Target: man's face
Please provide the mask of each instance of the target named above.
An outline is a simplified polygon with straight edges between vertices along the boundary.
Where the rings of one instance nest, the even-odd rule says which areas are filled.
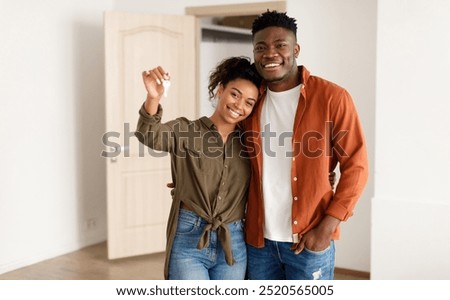
[[[280,90],[284,90],[292,88],[298,84],[297,67],[296,59],[300,51],[300,47],[297,43],[294,33],[286,28],[271,26],[257,32],[253,38],[253,48],[255,64],[257,69],[260,74],[268,83],[270,89],[275,91]]]

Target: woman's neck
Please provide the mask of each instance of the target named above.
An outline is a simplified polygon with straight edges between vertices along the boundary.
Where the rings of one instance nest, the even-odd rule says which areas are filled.
[[[217,130],[221,136],[224,144],[225,144],[230,133],[234,132],[235,128],[236,128],[236,124],[232,124],[224,122],[222,119],[215,114],[213,114],[210,118],[210,119],[214,124],[216,126]]]

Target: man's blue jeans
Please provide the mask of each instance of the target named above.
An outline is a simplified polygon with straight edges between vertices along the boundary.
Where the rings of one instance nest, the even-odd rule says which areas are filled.
[[[310,280],[316,279],[327,280],[332,280],[334,276],[335,250],[334,241],[331,241],[330,246],[322,251],[316,252],[305,248],[300,254],[296,255],[290,248],[293,243],[287,242],[278,242],[265,239],[265,246],[262,248],[256,248],[247,244],[248,264],[248,278],[251,280]]]
[[[226,263],[225,256],[221,244],[218,240],[216,231],[211,231],[210,234],[209,246],[200,250],[196,248],[204,228],[207,222],[193,212],[185,209],[180,209],[176,234],[171,253],[169,263],[169,280],[241,280],[245,278],[247,262],[246,246],[244,238],[243,227],[243,221],[238,221],[228,224],[231,237],[232,252],[235,263],[231,266]]]

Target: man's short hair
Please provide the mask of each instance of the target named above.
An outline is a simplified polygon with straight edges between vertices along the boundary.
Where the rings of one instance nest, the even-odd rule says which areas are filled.
[[[275,10],[271,11],[267,10],[268,11],[263,13],[255,19],[252,25],[252,37],[259,31],[272,26],[285,28],[293,32],[296,38],[297,30],[297,25],[295,19],[287,16],[286,12],[282,13]]]

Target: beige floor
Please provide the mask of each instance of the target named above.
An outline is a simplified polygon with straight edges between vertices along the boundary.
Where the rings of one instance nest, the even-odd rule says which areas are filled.
[[[41,280],[39,279],[48,280],[65,279],[72,280],[104,280],[108,279],[117,280],[158,280],[163,279],[163,274],[164,254],[160,253],[116,260],[108,260],[106,253],[106,243],[101,243],[69,254],[58,257],[26,267],[0,275],[0,280],[20,280],[24,279]],[[357,272],[339,269],[335,269],[335,280],[360,280],[369,279],[369,274],[362,272]]]

